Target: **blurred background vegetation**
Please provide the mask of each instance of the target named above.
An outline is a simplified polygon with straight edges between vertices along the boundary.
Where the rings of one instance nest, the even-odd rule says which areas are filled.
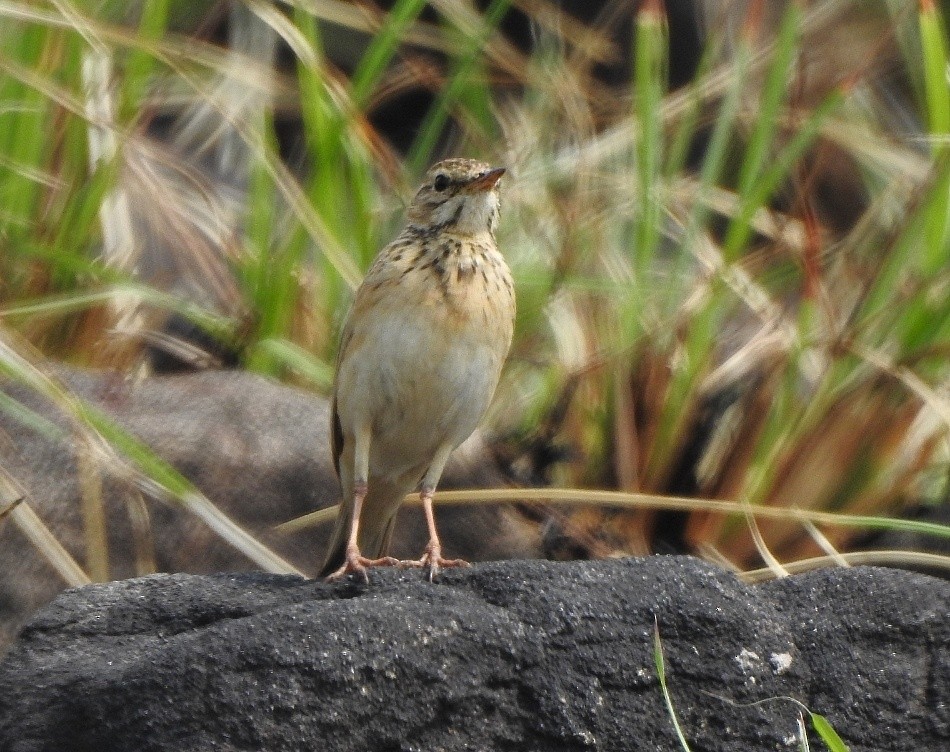
[[[614,490],[539,512],[551,557],[689,551],[742,569],[847,551],[874,527],[909,527],[946,540],[947,526],[869,520],[946,509],[950,477],[950,102],[944,4],[932,0],[672,1],[451,0],[228,2],[26,0],[0,5],[0,374],[54,397],[85,431],[127,458],[147,485],[185,500],[189,483],[116,426],[59,387],[49,362],[109,370],[131,380],[182,369],[233,367],[254,371],[325,395],[330,390],[338,325],[362,271],[402,224],[404,206],[424,168],[443,155],[467,155],[507,166],[499,241],[516,277],[519,310],[515,343],[486,426],[498,458],[515,486]],[[29,493],[3,474],[0,509]],[[0,408],[28,420],[7,398]]]

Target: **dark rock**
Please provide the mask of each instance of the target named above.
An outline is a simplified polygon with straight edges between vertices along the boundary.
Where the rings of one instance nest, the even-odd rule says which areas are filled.
[[[217,507],[303,572],[317,571],[332,524],[288,536],[276,533],[273,526],[339,501],[339,486],[330,460],[327,400],[241,371],[204,372],[126,382],[116,375],[59,368],[54,372],[69,391],[96,406],[189,478]],[[137,491],[108,467],[91,465],[100,477],[109,538],[109,578],[121,579],[152,571],[205,573],[258,568],[180,505],[148,501],[149,528],[144,537],[133,528],[131,511],[143,507]],[[86,558],[77,447],[67,421],[55,406],[25,387],[0,381],[3,394],[63,429],[64,437],[57,440],[27,426],[5,410],[0,410],[0,463],[28,493],[28,503],[72,556],[83,564]],[[24,535],[14,514],[0,522],[0,653],[29,616],[65,587],[64,582]],[[440,508],[437,513],[447,555],[480,560],[537,556],[536,535],[506,506]],[[477,434],[454,454],[441,487],[496,487],[504,483],[484,442]],[[393,553],[403,558],[419,556],[428,537],[419,508],[406,508],[397,524]],[[143,563],[143,549],[153,552],[153,564]]]
[[[852,570],[829,569],[762,585],[797,636],[797,645],[812,675],[808,704],[814,709],[823,708],[834,726],[862,728],[867,750],[950,749],[950,584],[944,580],[883,569],[859,568]],[[930,738],[932,747],[923,743]]]
[[[950,584],[920,575],[868,567],[805,574],[763,586],[744,586],[731,575],[689,557],[566,563],[499,562],[447,572],[433,585],[416,572],[374,570],[370,586],[352,582],[329,584],[276,575],[155,576],[67,591],[33,619],[0,667],[0,751],[89,750],[680,750],[660,691],[653,650],[654,619],[659,626],[675,711],[694,750],[796,750],[797,707],[788,696],[829,717],[854,752],[948,749],[950,694]]]

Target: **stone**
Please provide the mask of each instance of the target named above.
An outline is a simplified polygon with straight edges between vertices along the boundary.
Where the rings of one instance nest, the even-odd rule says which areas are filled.
[[[693,750],[797,750],[798,707],[789,697],[826,716],[854,752],[950,749],[950,583],[923,575],[877,568],[836,569],[805,574],[757,586],[743,584],[731,574],[687,556],[585,562],[496,562],[445,572],[432,584],[418,570],[372,570],[369,586],[354,580],[331,584],[272,574],[158,575],[66,591],[34,617],[0,666],[0,749],[18,752],[41,750],[354,750],[452,752],[466,750],[681,750],[660,690],[654,651],[654,628],[659,631],[674,710]],[[814,736],[811,749],[824,749]]]

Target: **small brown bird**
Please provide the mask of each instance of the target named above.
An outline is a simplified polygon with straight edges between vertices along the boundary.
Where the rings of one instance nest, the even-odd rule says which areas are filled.
[[[494,235],[499,213],[498,182],[506,170],[468,159],[447,159],[432,166],[408,210],[408,224],[396,240],[381,251],[359,288],[343,330],[337,365],[333,402],[332,452],[343,491],[341,510],[321,574],[335,580],[355,571],[368,581],[367,566],[387,565],[429,567],[430,579],[443,567],[467,565],[464,561],[443,559],[431,499],[451,452],[471,434],[489,406],[512,339],[515,308],[513,285],[508,267],[496,244]],[[429,542],[420,560],[401,562],[387,556],[397,511],[405,495],[419,486],[429,531]]]

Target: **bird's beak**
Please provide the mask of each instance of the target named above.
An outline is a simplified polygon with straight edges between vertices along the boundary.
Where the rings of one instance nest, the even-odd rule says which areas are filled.
[[[501,177],[505,174],[507,168],[494,168],[483,173],[471,180],[467,186],[469,190],[474,192],[487,191],[493,188]]]

